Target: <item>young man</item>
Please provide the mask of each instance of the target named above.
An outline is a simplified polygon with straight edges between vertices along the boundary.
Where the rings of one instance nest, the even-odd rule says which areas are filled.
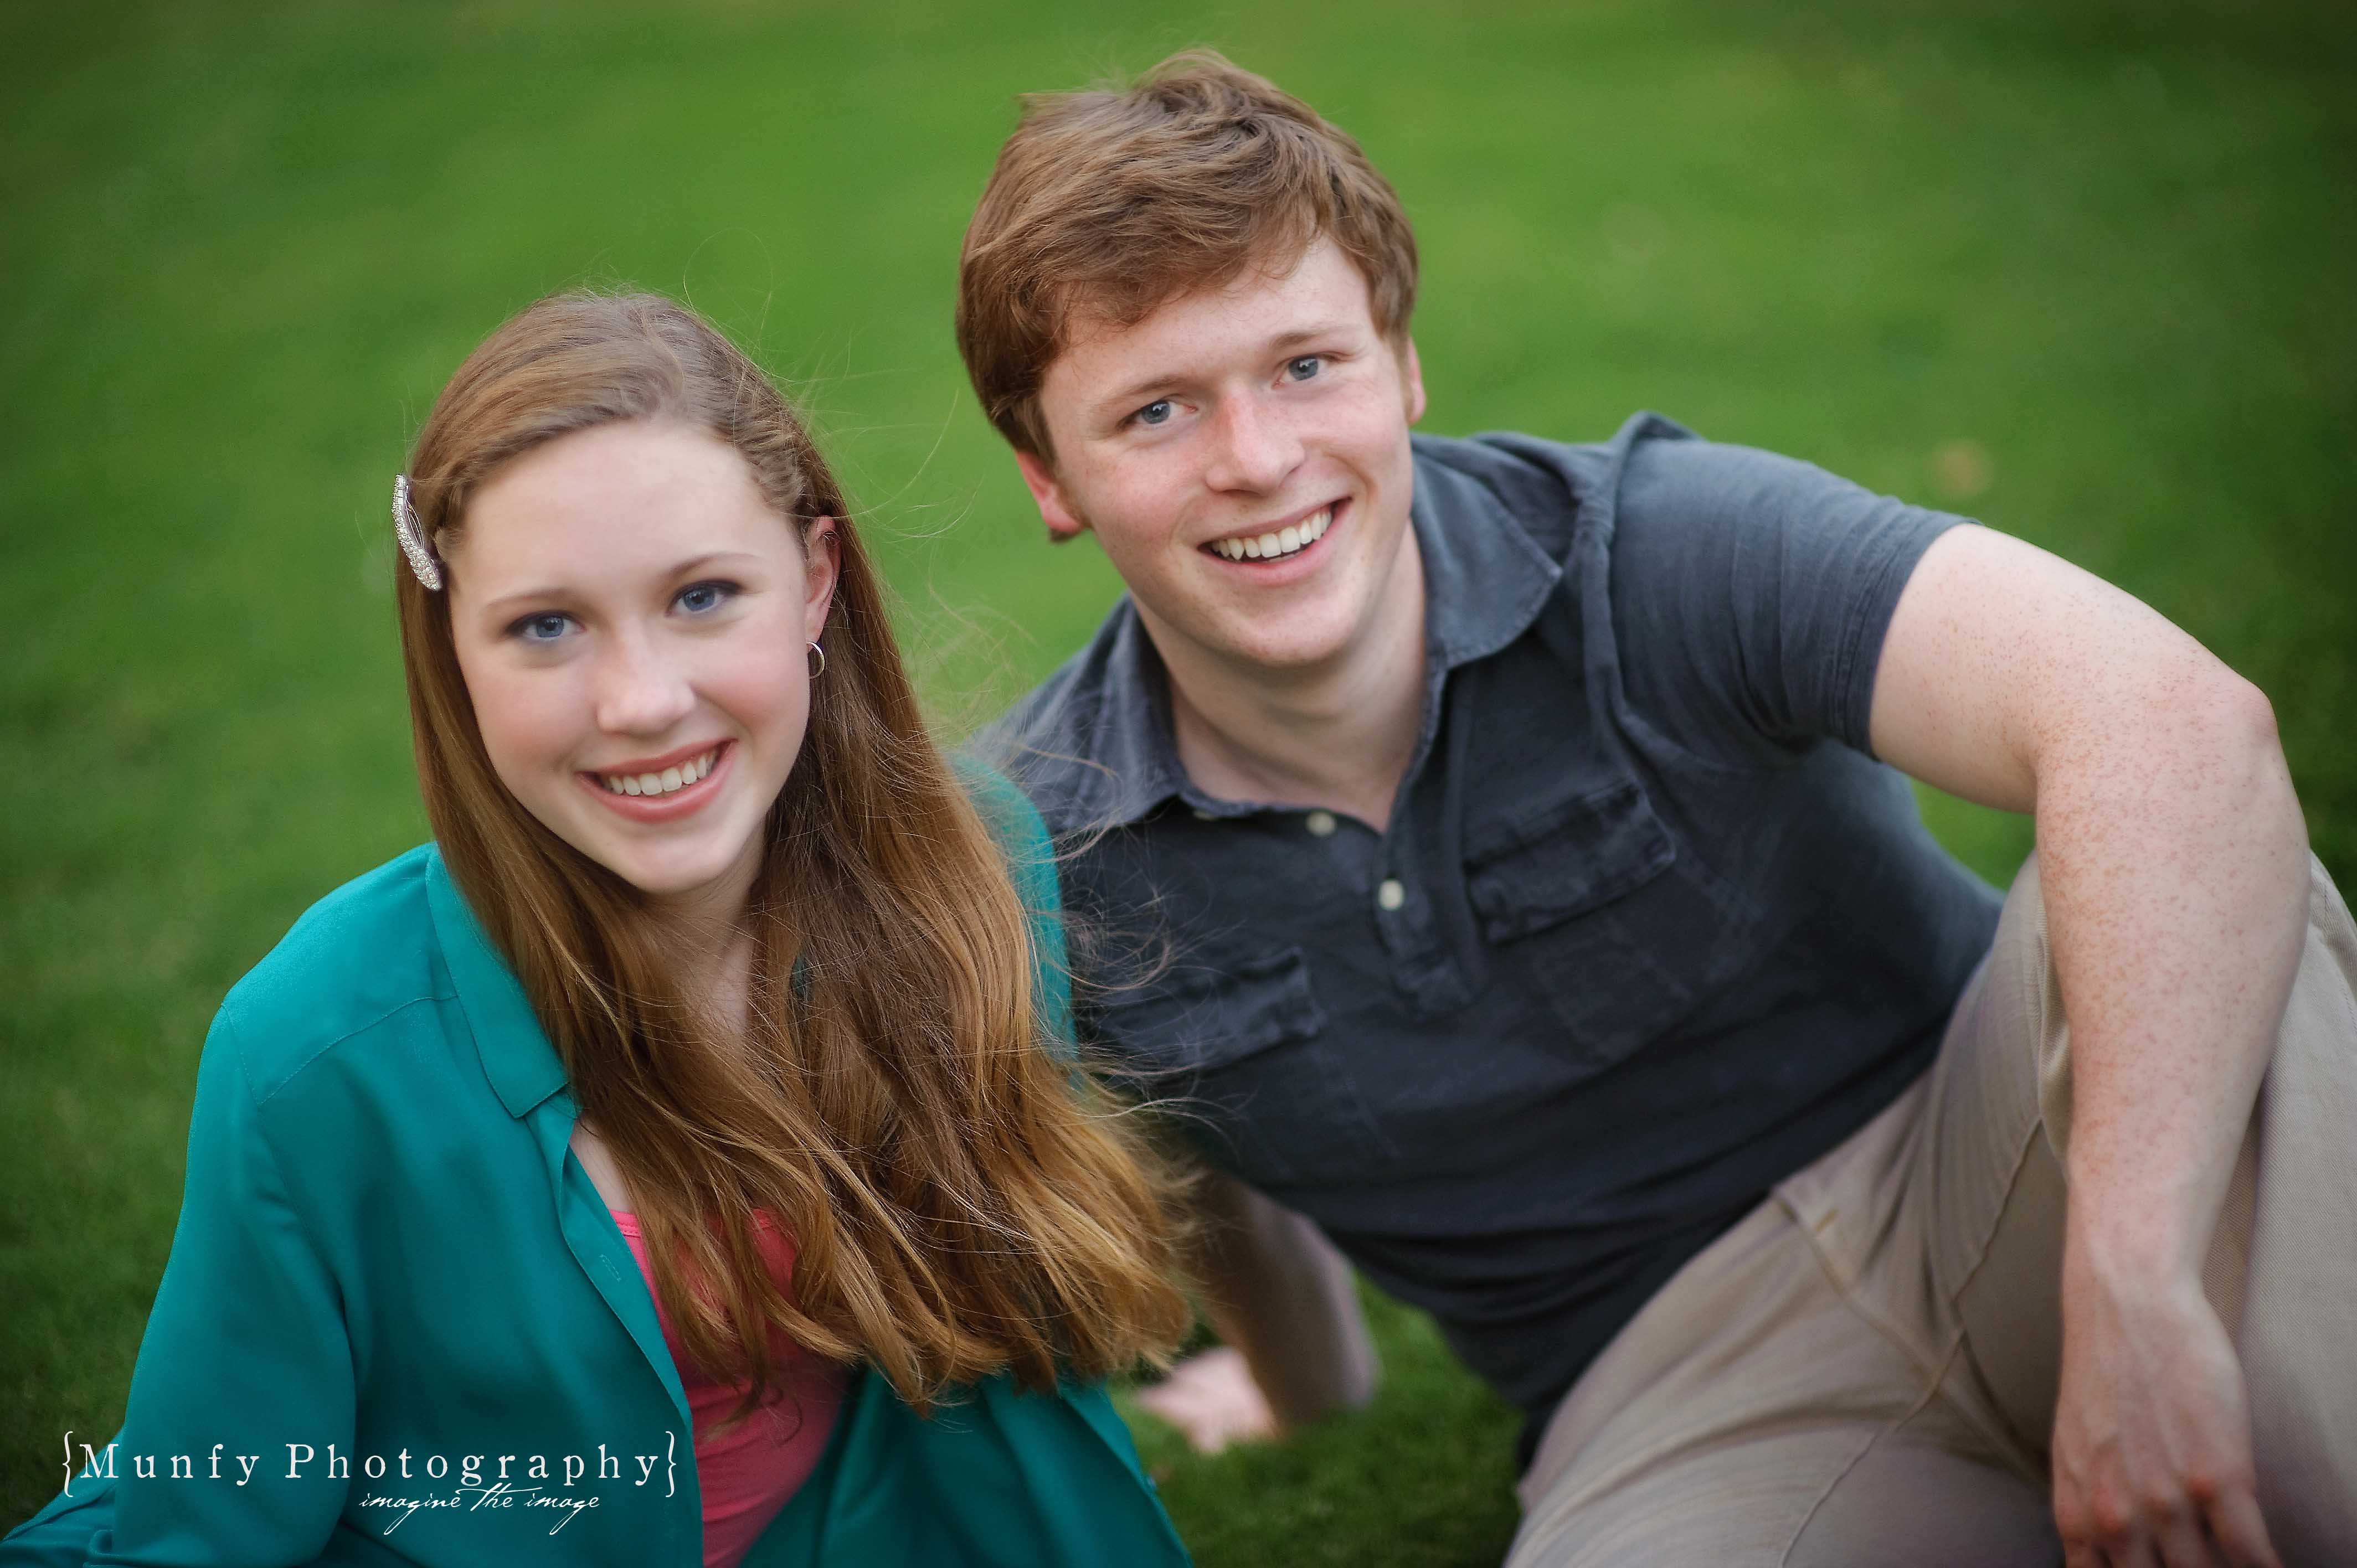
[[[2265,698],[2140,603],[2030,546],[1641,414],[1603,446],[1409,437],[1425,403],[1414,343],[1415,242],[1394,194],[1349,138],[1263,80],[1197,54],[1170,60],[1134,90],[1038,100],[1005,147],[965,242],[957,330],[975,385],[1057,539],[1093,532],[1130,589],[1092,642],[1003,722],[995,739],[1071,854],[1064,877],[1095,989],[1084,1030],[1146,1091],[1169,1099],[1215,1177],[1206,1294],[1232,1354],[1188,1369],[1167,1402],[1201,1440],[1363,1400],[1373,1374],[1338,1248],[1389,1292],[1432,1311],[1460,1356],[1529,1414],[1533,1450],[1514,1563],[2015,1562],[2151,1563],[2357,1562],[2357,1364],[2330,1328],[2357,1287],[2357,1176],[2342,1152],[2357,1105],[2357,934],[2306,842]],[[1902,774],[2036,819],[2040,851],[2003,906],[1923,832]]]

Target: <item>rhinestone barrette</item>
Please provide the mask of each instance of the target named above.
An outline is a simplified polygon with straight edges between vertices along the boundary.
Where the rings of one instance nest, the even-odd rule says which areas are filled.
[[[409,480],[404,473],[395,477],[392,505],[392,517],[399,543],[416,579],[428,591],[438,591],[444,586],[440,564],[424,537],[421,525],[411,503]]]

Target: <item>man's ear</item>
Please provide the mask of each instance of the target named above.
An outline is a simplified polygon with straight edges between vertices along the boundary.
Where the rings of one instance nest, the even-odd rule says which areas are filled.
[[[1015,453],[1017,467],[1054,543],[1068,542],[1087,530],[1088,524],[1069,504],[1049,464],[1039,456],[1019,450]]]
[[[1426,399],[1421,378],[1420,365],[1413,338],[1405,338],[1403,343],[1402,370],[1406,399],[1405,412],[1407,423],[1412,425],[1418,422],[1426,412]]]

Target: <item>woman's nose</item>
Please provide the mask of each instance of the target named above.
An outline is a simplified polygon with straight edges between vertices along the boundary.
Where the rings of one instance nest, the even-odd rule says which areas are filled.
[[[683,665],[654,639],[640,637],[616,637],[600,660],[596,693],[596,721],[601,730],[616,734],[655,735],[670,729],[694,710],[695,700],[693,686]]]

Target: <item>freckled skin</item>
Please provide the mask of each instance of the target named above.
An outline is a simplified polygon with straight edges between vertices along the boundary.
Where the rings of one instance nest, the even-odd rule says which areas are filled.
[[[2201,1286],[2200,1271],[2298,964],[2307,906],[2306,832],[2266,699],[2178,629],[2130,596],[2024,542],[1981,529],[1958,529],[1932,545],[1903,592],[1884,647],[1870,723],[1877,753],[1916,778],[1984,804],[2034,812],[2052,952],[2072,1032],[2072,1096],[2063,1292],[2064,1359],[2053,1450],[2056,1515],[2072,1566],[2155,1549],[2169,1563],[2275,1563],[2255,1498],[2247,1399],[2233,1348]]]

